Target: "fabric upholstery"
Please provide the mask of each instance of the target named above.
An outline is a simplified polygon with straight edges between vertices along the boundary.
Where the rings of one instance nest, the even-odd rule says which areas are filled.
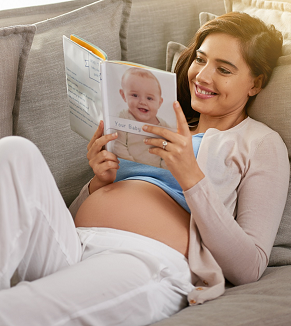
[[[25,26],[15,26],[3,28],[0,28],[0,138],[13,134],[13,130],[15,131],[17,124],[22,88],[24,73],[28,56],[35,32],[35,26],[31,25],[27,25]]]
[[[290,306],[291,296],[290,286],[291,282],[291,266],[285,266],[283,267],[268,267],[260,281],[227,289],[224,295],[214,300],[198,306],[188,307],[170,318],[154,324],[152,326],[175,326],[179,325],[188,326],[224,326],[228,325],[237,326],[290,326],[291,312]]]
[[[255,1],[251,0],[224,0],[226,12],[236,11],[245,12],[251,15],[259,18],[268,24],[273,24],[276,28],[282,32],[284,38],[283,55],[290,54],[291,50],[291,0],[277,1],[279,0],[268,1],[270,0],[259,0]]]
[[[93,175],[86,158],[86,150],[87,142],[69,128],[69,112],[67,99],[62,37],[64,35],[76,34],[103,49],[108,55],[109,59],[126,59],[126,43],[127,25],[131,4],[131,0],[105,0],[96,2],[51,19],[36,23],[37,29],[27,64],[27,69],[24,81],[17,134],[31,140],[39,147],[48,163],[67,205],[71,203],[82,187]]]
[[[133,0],[132,9],[128,34],[128,60],[134,62],[165,70],[165,57],[167,42],[173,41],[188,45],[190,41],[199,27],[199,12],[204,11],[210,11],[218,15],[222,15],[225,11],[222,1],[186,0]]]
[[[40,5],[36,6],[13,9],[4,10],[0,10],[0,27],[23,24],[32,24],[58,16],[77,9],[83,6],[87,5],[96,1],[97,0],[75,0],[73,1],[68,1],[54,4]]]

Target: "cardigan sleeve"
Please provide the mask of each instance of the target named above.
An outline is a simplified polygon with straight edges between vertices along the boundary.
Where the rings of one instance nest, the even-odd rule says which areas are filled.
[[[192,217],[196,224],[203,243],[211,253],[221,268],[224,275],[234,285],[244,284],[258,280],[267,266],[269,257],[285,206],[289,180],[290,167],[286,147],[279,135],[274,132],[264,137],[253,152],[249,161],[244,175],[237,190],[237,214],[235,219],[223,204],[207,176],[193,187],[185,192],[185,197],[190,208]],[[191,256],[191,245],[189,251],[189,259],[190,267],[196,265]]]
[[[69,210],[74,220],[77,213],[77,212],[81,205],[89,195],[89,188],[88,188],[91,181],[91,180],[86,184],[84,185],[79,194],[72,203],[69,208]]]

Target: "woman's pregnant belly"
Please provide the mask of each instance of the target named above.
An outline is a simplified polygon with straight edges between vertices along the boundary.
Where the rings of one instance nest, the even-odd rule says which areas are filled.
[[[155,185],[144,181],[136,180],[127,180],[111,184],[99,189],[89,196],[83,203],[79,209],[75,218],[75,223],[76,227],[107,227],[132,232],[146,236],[162,242],[171,247],[177,250],[187,257],[188,253],[190,215],[165,192]]]

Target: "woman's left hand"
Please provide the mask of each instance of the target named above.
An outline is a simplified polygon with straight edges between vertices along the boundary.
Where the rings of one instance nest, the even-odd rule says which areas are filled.
[[[194,153],[192,143],[192,136],[185,117],[179,102],[175,102],[173,106],[176,114],[177,122],[177,133],[171,131],[167,129],[150,125],[144,125],[143,130],[147,132],[152,133],[163,138],[146,138],[145,143],[154,147],[148,149],[150,153],[160,156],[165,162],[168,168],[179,183],[182,189],[185,191],[189,189],[199,182],[204,176],[197,163]],[[166,146],[165,144],[166,139]]]

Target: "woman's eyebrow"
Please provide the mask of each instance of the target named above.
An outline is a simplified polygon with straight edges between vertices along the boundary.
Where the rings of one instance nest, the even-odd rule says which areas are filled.
[[[217,62],[222,63],[229,65],[235,69],[235,70],[239,70],[238,67],[229,61],[222,59],[216,59]],[[205,56],[207,56],[206,53],[199,49],[195,51],[197,52],[195,53],[200,53]]]

